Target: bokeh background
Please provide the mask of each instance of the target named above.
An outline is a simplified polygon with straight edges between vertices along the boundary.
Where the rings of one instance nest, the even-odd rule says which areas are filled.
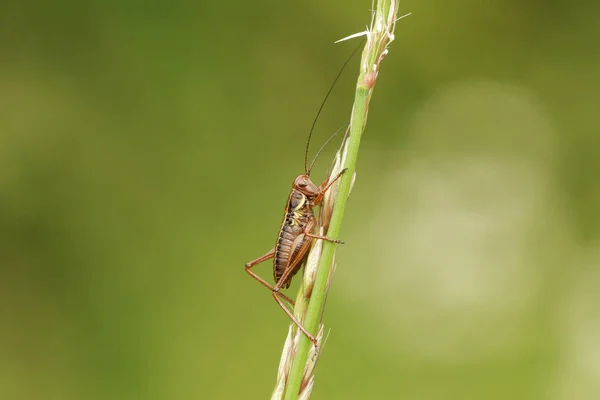
[[[332,44],[335,40],[364,29],[369,20],[370,1],[357,2],[57,1],[7,1],[0,14],[0,399],[264,399],[270,396],[288,321],[266,290],[247,276],[242,265],[272,247],[292,179],[303,170],[303,149],[310,124],[329,84],[357,43]],[[318,367],[313,399],[526,399],[581,400],[600,398],[600,136],[597,128],[600,85],[600,4],[594,1],[406,1],[400,11],[414,14],[399,23],[389,57],[383,63],[359,157],[356,184],[345,216],[337,269],[324,318],[331,334]],[[315,132],[312,153],[349,117],[358,62],[356,57],[333,92]],[[322,180],[335,149],[333,145],[316,165],[314,177]],[[269,263],[256,269],[270,280]]]

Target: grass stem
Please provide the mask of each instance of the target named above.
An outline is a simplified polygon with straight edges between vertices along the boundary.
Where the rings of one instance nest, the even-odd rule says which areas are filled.
[[[399,0],[378,0],[368,30],[348,37],[366,36],[365,46],[362,55],[351,118],[350,131],[342,151],[331,173],[331,178],[344,168],[348,169],[341,179],[337,191],[329,203],[333,210],[326,235],[332,238],[338,238],[347,201],[351,188],[362,135],[366,124],[369,104],[382,61],[388,52],[387,46],[394,40],[394,30],[397,19]],[[319,245],[315,245],[311,251],[305,272],[308,276],[303,283],[296,306],[296,314],[302,314],[304,327],[311,333],[323,335],[322,317],[333,266],[336,244],[326,241],[320,241]],[[295,329],[291,329],[286,344],[280,367],[280,378],[272,399],[279,398],[284,394],[285,400],[307,399],[313,384],[312,375],[318,353],[322,348],[322,344],[316,350],[307,337],[300,332],[294,336]],[[311,253],[320,251],[320,255],[313,257]],[[310,267],[312,257],[314,268]],[[329,204],[324,204],[324,210]],[[308,388],[308,393],[302,391]]]

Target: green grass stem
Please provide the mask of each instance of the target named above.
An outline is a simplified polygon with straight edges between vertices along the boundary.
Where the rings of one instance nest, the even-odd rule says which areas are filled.
[[[351,187],[360,145],[360,141],[366,124],[369,104],[381,62],[387,53],[387,47],[394,38],[393,33],[397,17],[398,6],[399,0],[379,0],[368,31],[363,33],[367,38],[361,60],[360,73],[358,78],[351,118],[350,133],[343,152],[342,161],[342,167],[348,169],[341,179],[327,235],[332,238],[338,238],[347,201]],[[327,292],[329,275],[331,271],[336,244],[324,240],[321,256],[316,274],[316,278],[304,321],[304,325],[309,332],[316,334],[322,318]],[[285,390],[285,400],[296,400],[299,394],[311,344],[305,334],[299,337],[296,353],[293,359]]]

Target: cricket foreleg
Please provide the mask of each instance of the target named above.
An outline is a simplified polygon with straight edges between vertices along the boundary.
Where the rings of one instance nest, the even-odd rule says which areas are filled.
[[[320,192],[316,199],[315,200],[315,204],[320,204],[324,195],[331,187],[341,176],[347,172],[348,168],[344,168],[330,183],[327,178],[322,184],[321,182],[320,188]]]

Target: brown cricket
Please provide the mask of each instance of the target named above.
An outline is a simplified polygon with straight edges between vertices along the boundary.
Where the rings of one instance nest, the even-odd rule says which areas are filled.
[[[245,264],[247,272],[254,278],[272,291],[273,298],[298,327],[316,345],[316,339],[303,326],[283,303],[281,297],[293,305],[293,301],[279,291],[280,289],[289,287],[294,276],[299,270],[306,259],[313,239],[327,240],[336,243],[344,243],[338,240],[312,233],[316,220],[313,209],[320,204],[325,193],[346,170],[342,170],[330,183],[328,179],[322,182],[320,186],[316,186],[310,178],[308,173],[300,175],[295,179],[287,203],[284,218],[277,239],[276,246],[262,256]],[[273,270],[275,285],[270,284],[251,270],[255,265],[272,258],[274,259]]]
[[[318,341],[304,327],[284,304],[282,299],[286,300],[289,304],[294,305],[294,301],[279,291],[283,288],[288,288],[294,276],[300,269],[306,259],[313,240],[325,240],[336,243],[344,242],[324,236],[313,234],[317,222],[314,211],[315,207],[320,205],[324,195],[341,176],[348,170],[344,169],[331,180],[327,178],[318,186],[310,179],[310,172],[317,158],[323,149],[333,138],[339,130],[330,137],[317,153],[309,168],[308,163],[308,152],[310,141],[315,125],[328,97],[347,64],[360,46],[359,46],[346,61],[336,77],[317,113],[308,136],[305,153],[305,173],[296,177],[286,204],[284,217],[277,236],[276,244],[272,249],[262,256],[245,264],[246,271],[256,280],[271,290],[274,299],[289,317],[308,338],[316,345]],[[255,266],[273,257],[273,272],[275,285],[270,284],[251,270]]]

